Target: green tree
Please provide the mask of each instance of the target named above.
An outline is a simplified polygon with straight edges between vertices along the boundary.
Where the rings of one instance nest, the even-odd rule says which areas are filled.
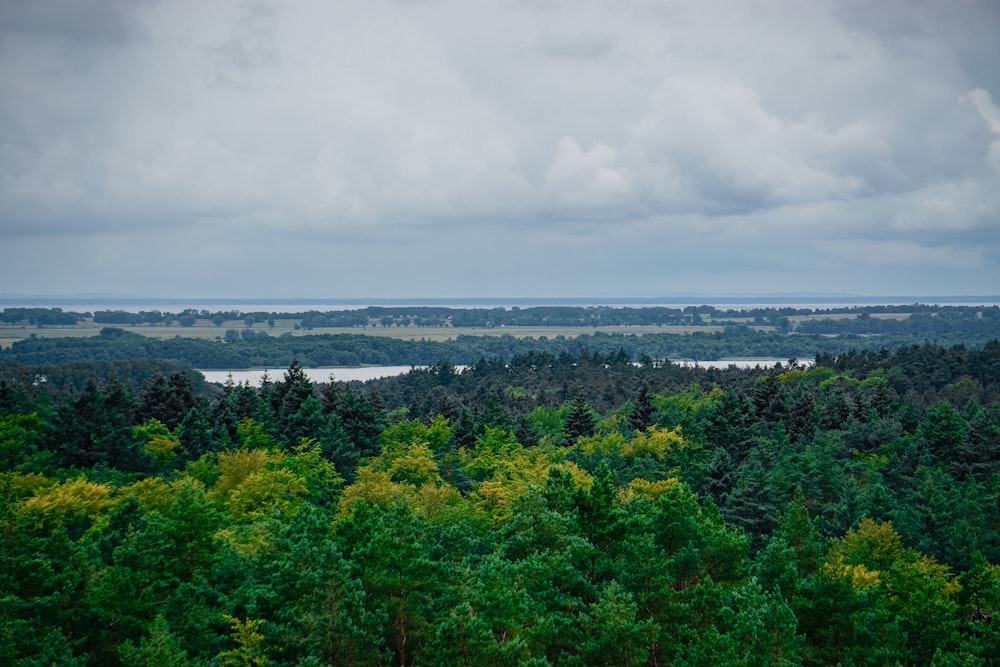
[[[64,400],[59,407],[55,427],[55,440],[61,450],[63,462],[67,465],[86,467],[100,465],[130,472],[145,469],[144,457],[133,445],[131,429],[134,405],[130,394],[126,388],[115,380],[103,387],[90,380],[81,394]]]
[[[589,605],[587,611],[580,613],[579,620],[583,633],[584,640],[579,652],[583,664],[628,667],[645,665],[649,654],[648,648],[659,630],[651,619],[638,619],[638,606],[631,593],[616,582],[612,581],[600,591],[597,600]]]
[[[19,465],[31,459],[33,455],[37,453],[39,444],[43,439],[43,424],[36,413],[24,414],[6,414],[0,413],[0,471],[12,470]]]
[[[629,414],[628,424],[630,429],[634,431],[643,431],[653,424],[653,416],[654,408],[651,401],[649,385],[644,382],[640,387],[634,404]]]
[[[180,425],[179,438],[183,460],[187,461],[196,460],[203,455],[216,449],[213,427],[200,409],[194,405],[185,415]]]
[[[966,446],[967,426],[961,415],[947,402],[942,402],[928,410],[920,425],[920,433],[922,441],[922,459],[929,461],[952,461]]]
[[[352,567],[330,539],[330,516],[324,512],[304,505],[252,561],[251,585],[243,587],[247,598],[244,603],[253,614],[270,620],[263,628],[270,655],[281,656],[282,664],[317,664],[358,665],[389,664],[389,653],[385,646],[382,631],[386,622],[386,617],[368,609],[362,584],[352,573]]]
[[[593,435],[597,421],[597,417],[587,404],[585,400],[582,396],[578,396],[572,403],[566,417],[565,430],[568,442],[571,444],[576,442],[578,438],[585,437]]]
[[[144,382],[138,396],[137,414],[141,415],[147,419],[155,418],[172,430],[178,426],[191,408],[196,405],[191,379],[187,373],[174,372],[167,379],[159,372]]]
[[[439,615],[435,628],[435,636],[427,652],[427,663],[460,665],[470,667],[505,667],[509,665],[529,664],[533,654],[542,653],[541,647],[532,643],[533,627],[546,620],[540,617],[526,588],[519,565],[494,554],[489,554],[479,561],[474,561],[459,570],[460,595],[448,613]]]
[[[378,453],[379,439],[385,421],[384,412],[377,409],[367,398],[348,389],[342,397],[336,413],[340,420],[340,425],[349,440],[354,446],[360,457],[372,456]]]
[[[268,663],[268,658],[264,645],[264,636],[261,630],[263,619],[248,619],[244,621],[225,614],[225,619],[230,623],[232,641],[237,647],[219,653],[218,657],[220,664],[226,667],[265,667]]]
[[[276,419],[276,431],[281,441],[287,446],[295,445],[300,437],[316,437],[317,432],[301,433],[302,423],[293,423],[297,417],[301,419],[303,414],[322,416],[322,407],[315,395],[313,385],[297,360],[293,360],[281,381],[275,384],[270,400]],[[316,403],[308,407],[305,413],[299,412],[310,397]]]
[[[192,667],[196,664],[189,659],[187,653],[183,648],[179,639],[171,631],[162,614],[157,616],[150,625],[148,634],[141,639],[138,645],[128,639],[117,649],[122,663],[126,667]]]
[[[336,543],[353,566],[353,572],[365,589],[366,613],[386,619],[383,638],[398,665],[410,664],[433,637],[433,624],[429,612],[434,591],[439,589],[438,575],[440,566],[428,558],[429,551],[424,543],[427,532],[423,521],[408,504],[401,500],[387,510],[364,502],[356,502],[349,517],[337,526],[335,534]]]

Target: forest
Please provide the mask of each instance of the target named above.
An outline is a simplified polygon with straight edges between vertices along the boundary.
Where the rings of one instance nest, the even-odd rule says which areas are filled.
[[[586,351],[612,356],[623,349],[632,362],[664,362],[671,359],[716,360],[731,358],[810,358],[819,354],[841,354],[849,351],[893,349],[929,341],[945,346],[981,347],[996,335],[997,328],[979,331],[950,330],[932,335],[918,334],[785,334],[738,325],[712,332],[674,333],[649,332],[638,334],[582,331],[578,336],[526,337],[460,334],[446,341],[408,340],[357,333],[290,335],[271,336],[263,329],[229,330],[217,340],[177,336],[164,339],[145,336],[130,329],[103,327],[95,337],[28,337],[0,350],[0,368],[17,364],[30,366],[73,363],[156,359],[201,369],[286,368],[295,360],[305,367],[380,365],[431,365],[443,360],[460,366],[486,359],[502,358],[505,362],[524,354],[578,355]]]
[[[446,358],[402,376],[364,383],[311,383],[294,359],[283,376],[252,385],[206,386],[189,369],[165,362],[101,361],[45,367],[7,366],[0,388],[0,663],[15,665],[535,665],[993,665],[1000,658],[1000,382],[1000,340],[978,346],[923,344],[815,355],[815,364],[718,370],[684,367],[651,359],[635,364],[626,350],[537,351],[482,358],[460,373]]]

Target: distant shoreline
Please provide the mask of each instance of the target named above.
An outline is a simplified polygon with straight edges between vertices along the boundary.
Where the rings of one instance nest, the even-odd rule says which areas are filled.
[[[75,311],[116,310],[131,312],[160,310],[174,312],[188,308],[213,311],[239,310],[245,312],[282,312],[291,313],[330,310],[348,310],[382,306],[397,307],[418,306],[475,309],[551,306],[603,306],[620,308],[710,306],[723,310],[787,307],[821,309],[834,307],[899,306],[918,304],[933,305],[984,306],[1000,305],[1000,295],[958,295],[944,296],[914,295],[910,296],[808,295],[721,295],[605,298],[599,297],[517,297],[449,298],[181,298],[145,297],[57,296],[0,296],[0,308],[16,307],[58,308]]]

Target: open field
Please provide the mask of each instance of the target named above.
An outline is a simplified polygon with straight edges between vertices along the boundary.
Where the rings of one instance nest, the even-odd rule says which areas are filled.
[[[795,315],[787,317],[791,323],[799,323],[804,321],[830,319],[837,320],[850,320],[857,319],[857,314],[853,313],[838,313],[834,314]],[[911,313],[870,313],[871,319],[896,320],[903,320],[910,317]]]
[[[297,320],[276,320],[274,327],[261,323],[253,327],[255,332],[263,331],[272,336],[287,334],[298,336],[324,334],[356,334],[388,337],[404,340],[419,340],[442,341],[451,340],[461,335],[480,336],[497,336],[508,335],[519,338],[544,336],[550,338],[561,336],[569,338],[596,332],[628,334],[714,332],[723,330],[721,326],[666,326],[548,327],[504,327],[494,328],[466,327],[361,327],[296,329]],[[176,337],[210,339],[224,336],[228,329],[242,330],[246,328],[242,320],[234,320],[217,326],[206,321],[186,328],[175,323],[171,325],[120,325],[116,327],[127,331],[154,338],[165,339]],[[34,336],[48,338],[96,336],[105,325],[86,321],[73,326],[47,326],[42,328],[26,325],[0,325],[0,346],[8,347],[14,342]],[[765,331],[770,327],[756,327]]]
[[[713,324],[711,318],[706,318],[708,324],[701,326],[678,326],[664,325],[564,326],[454,327],[395,326],[333,327],[308,329],[298,328],[301,319],[275,319],[273,327],[260,321],[251,328],[255,332],[265,332],[271,336],[291,335],[296,336],[323,334],[355,334],[387,337],[404,340],[448,341],[461,335],[480,336],[546,337],[551,338],[559,336],[570,338],[594,332],[634,334],[712,332],[721,331],[725,325],[744,324],[762,331],[774,330],[772,326],[753,326],[754,318],[722,317],[724,324]],[[33,336],[48,338],[97,336],[102,328],[110,326],[157,339],[181,338],[214,339],[223,337],[229,329],[243,331],[247,327],[242,319],[226,321],[217,326],[206,319],[200,319],[192,326],[181,326],[176,320],[169,324],[108,325],[85,319],[75,325],[37,327],[24,322],[14,324],[0,323],[0,348],[8,347],[13,343]],[[808,315],[794,315],[787,318],[793,326],[808,321],[825,319],[844,320],[856,319],[857,313],[820,313]],[[871,319],[900,320],[908,318],[910,313],[871,313]]]

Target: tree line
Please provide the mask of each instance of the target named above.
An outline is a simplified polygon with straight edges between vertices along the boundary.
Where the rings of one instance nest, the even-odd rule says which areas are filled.
[[[736,325],[717,332],[631,334],[596,332],[576,336],[532,337],[459,335],[448,341],[408,340],[359,334],[269,335],[263,330],[249,329],[214,340],[188,338],[156,339],[117,327],[104,327],[96,337],[29,337],[0,350],[0,362],[34,365],[89,361],[160,359],[201,369],[232,369],[288,366],[294,358],[307,367],[374,365],[429,365],[441,360],[463,366],[479,359],[500,357],[507,361],[521,354],[537,353],[579,355],[584,349],[609,356],[623,349],[630,361],[682,359],[707,360],[750,357],[811,358],[816,354],[839,354],[852,350],[892,349],[927,341],[946,346],[958,344],[979,348],[996,335],[996,331],[958,332],[928,336],[921,334],[889,334],[878,336],[801,334],[785,335]]]
[[[894,306],[879,305],[829,308],[757,307],[742,309],[722,309],[708,305],[683,307],[548,306],[475,308],[427,306],[376,306],[347,310],[293,312],[186,309],[178,312],[106,310],[87,312],[64,311],[59,308],[4,308],[0,313],[0,322],[38,326],[71,325],[90,320],[99,324],[118,325],[179,324],[184,327],[211,323],[221,327],[225,322],[242,321],[248,326],[284,320],[295,320],[298,327],[309,330],[328,327],[407,327],[411,326],[468,328],[551,327],[748,325],[771,327],[783,332],[835,334],[902,333],[941,333],[995,331],[1000,325],[1000,306],[983,306],[910,304]],[[812,318],[793,325],[788,318],[807,315]],[[885,315],[908,315],[904,318],[879,317]]]

